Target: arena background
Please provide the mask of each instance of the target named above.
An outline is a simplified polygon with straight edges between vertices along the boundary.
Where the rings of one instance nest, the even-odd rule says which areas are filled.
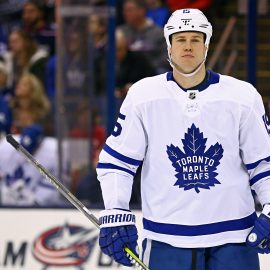
[[[116,21],[116,1],[108,1],[103,5],[97,5],[92,1],[81,1],[60,0],[56,2],[56,18],[57,30],[56,49],[57,55],[56,78],[55,122],[56,136],[58,140],[60,164],[68,155],[71,161],[71,168],[73,175],[87,176],[93,151],[91,141],[84,139],[69,138],[70,131],[73,127],[74,122],[79,121],[71,108],[82,104],[87,113],[86,122],[91,129],[92,113],[88,108],[94,104],[101,108],[108,135],[113,127],[117,115],[118,101],[114,98],[115,80],[114,76],[115,40],[114,33]],[[27,270],[96,269],[122,269],[126,268],[113,263],[111,259],[101,254],[97,241],[98,231],[84,216],[68,204],[62,208],[21,208],[1,206],[0,211],[1,222],[0,229],[0,269],[7,270],[23,269]],[[224,10],[225,16],[214,18],[214,32],[208,57],[207,66],[215,71],[249,81],[258,88],[264,99],[266,111],[269,112],[270,58],[270,28],[269,1],[247,0],[240,1],[228,0]],[[97,14],[102,16],[107,20],[108,32],[108,48],[106,58],[106,90],[103,98],[94,94],[94,76],[93,69],[94,61],[91,57],[92,47],[92,37],[88,34],[87,24],[90,17]],[[83,69],[87,71],[86,82],[87,88],[76,93],[76,97],[71,93],[66,93],[64,77],[67,60],[69,58],[67,37],[72,31],[77,34],[81,45],[80,49],[84,57]],[[135,209],[139,221],[141,217],[139,193],[139,187],[135,187],[133,195],[134,203],[131,208]],[[97,201],[93,202],[89,199],[84,201],[96,216],[103,204]],[[270,270],[270,255],[260,256],[262,270]],[[57,178],[62,179],[64,169],[60,166]],[[56,250],[51,250],[49,244],[54,240],[57,246]],[[68,142],[69,152],[65,151],[63,145]],[[141,222],[138,222],[139,233],[141,237]],[[72,189],[72,184],[68,187]]]

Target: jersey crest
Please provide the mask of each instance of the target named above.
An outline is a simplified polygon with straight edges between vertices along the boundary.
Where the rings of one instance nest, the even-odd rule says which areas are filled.
[[[206,146],[207,138],[204,138],[203,134],[193,123],[185,135],[184,139],[182,139],[183,147],[183,152],[179,147],[172,144],[169,146],[167,146],[167,151],[168,157],[172,163],[172,166],[175,168],[177,181],[174,185],[185,190],[189,190],[194,189],[198,194],[200,191],[200,189],[209,189],[217,184],[221,184],[217,179],[218,174],[216,171],[224,152],[222,145],[218,143],[211,145],[206,151]]]
[[[25,184],[29,184],[29,183],[31,180],[31,178],[25,175],[24,167],[20,166],[18,168],[17,167],[13,173],[14,174],[7,174],[6,177],[6,185],[9,186],[13,185],[15,182],[19,180],[24,182]]]

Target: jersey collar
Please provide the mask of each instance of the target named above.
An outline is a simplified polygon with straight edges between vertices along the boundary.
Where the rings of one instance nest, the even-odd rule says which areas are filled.
[[[202,91],[208,88],[211,84],[215,84],[219,82],[220,76],[219,74],[214,72],[211,70],[207,70],[206,73],[206,75],[203,81],[199,84],[191,88],[184,88],[178,84],[175,80],[173,76],[173,72],[171,71],[167,73],[167,81],[172,81],[176,83],[183,91],[194,90]]]

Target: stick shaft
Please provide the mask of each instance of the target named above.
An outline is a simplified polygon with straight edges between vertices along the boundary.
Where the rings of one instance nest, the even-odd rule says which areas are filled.
[[[55,177],[45,168],[20,144],[10,135],[7,135],[7,140],[15,149],[23,154],[31,164],[35,166],[43,176],[47,178],[63,196],[67,199],[94,224],[98,229],[99,227],[99,222],[97,218],[92,214],[89,211],[68,189]]]
[[[9,133],[6,137],[7,141],[19,152],[21,152],[32,165],[37,168],[42,175],[49,180],[62,195],[82,213],[100,230],[99,221],[94,215],[90,213],[86,206],[71,193],[62,183],[45,168],[20,144],[12,137]],[[125,251],[139,266],[142,270],[149,270],[147,266],[127,247],[125,247]]]

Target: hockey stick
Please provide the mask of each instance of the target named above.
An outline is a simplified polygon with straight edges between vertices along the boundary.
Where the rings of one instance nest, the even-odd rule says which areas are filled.
[[[9,133],[6,137],[6,139],[15,149],[23,154],[29,162],[37,168],[44,177],[48,179],[65,198],[71,203],[82,213],[99,229],[100,229],[99,225],[99,221],[94,215],[90,213],[86,206],[73,195],[61,182],[42,166],[27,150],[12,137]],[[137,266],[139,269],[144,270],[148,270],[150,269],[127,247],[125,247],[124,250],[125,251],[127,256],[133,264]]]

